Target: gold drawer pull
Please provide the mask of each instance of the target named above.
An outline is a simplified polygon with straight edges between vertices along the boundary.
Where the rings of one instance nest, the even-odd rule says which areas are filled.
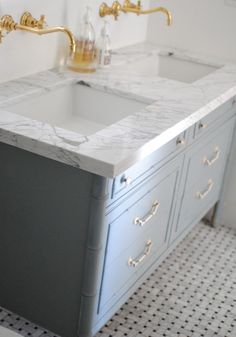
[[[134,259],[130,257],[128,261],[129,266],[134,267],[134,268],[138,266],[139,264],[143,262],[148,255],[150,255],[152,246],[152,241],[150,240],[149,239],[146,243],[144,253],[136,259]]]
[[[210,179],[209,178],[208,185],[207,189],[203,192],[197,192],[197,198],[201,200],[205,198],[210,192],[212,189],[214,184],[212,180]]]
[[[158,209],[159,209],[160,205],[157,200],[152,204],[151,211],[142,219],[138,217],[137,216],[134,220],[134,224],[138,225],[142,227],[152,219],[156,214]]]
[[[208,166],[211,166],[219,159],[221,151],[220,150],[217,146],[215,149],[215,156],[211,159],[209,159],[206,157],[203,158],[203,163]]]

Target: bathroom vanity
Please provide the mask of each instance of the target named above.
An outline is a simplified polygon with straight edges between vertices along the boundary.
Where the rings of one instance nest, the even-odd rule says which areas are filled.
[[[1,224],[0,249],[1,276],[0,281],[0,304],[64,337],[90,337],[98,331],[198,222],[213,208],[214,223],[219,224],[223,193],[235,124],[236,106],[236,66],[218,70],[199,81],[189,84],[157,78],[152,80],[144,74],[137,90],[137,74],[131,72],[117,80],[120,70],[114,71],[114,77],[107,73],[90,76],[82,76],[79,80],[69,73],[48,72],[37,76],[41,88],[30,85],[36,78],[22,80],[18,95],[12,92],[1,106],[0,128],[1,180],[0,198],[1,202],[0,212]],[[58,81],[56,88],[73,83],[95,91],[94,96],[99,95],[96,91],[109,78],[110,84],[106,94],[111,95],[120,90],[116,103],[110,96],[106,98],[108,112],[102,117],[105,128],[98,123],[86,124],[87,134],[82,136],[79,130],[74,130],[75,122],[70,120],[67,131],[62,129],[65,116],[59,121],[57,116],[61,103],[49,119],[47,113],[44,117],[39,113],[48,107],[39,104],[38,96],[44,82],[44,94],[55,87],[55,77]],[[122,107],[123,115],[109,113],[109,98],[114,107],[127,106],[127,113]],[[24,96],[36,114],[33,121],[29,119],[31,111],[22,100],[20,90],[24,90]],[[58,102],[62,94],[57,94],[52,101]],[[64,100],[72,101],[71,96],[67,94]],[[129,93],[127,88],[129,83],[132,88]],[[162,89],[166,84],[165,95]],[[16,82],[11,86],[16,88]]]

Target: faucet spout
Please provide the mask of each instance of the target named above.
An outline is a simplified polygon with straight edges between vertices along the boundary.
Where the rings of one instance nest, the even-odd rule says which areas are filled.
[[[15,30],[19,30],[34,33],[32,34],[43,35],[59,32],[61,32],[67,35],[68,38],[70,43],[70,52],[73,53],[75,52],[76,42],[75,43],[75,38],[71,31],[68,28],[59,26],[58,27],[40,28],[34,28],[25,26],[20,24],[16,24],[15,26]]]
[[[71,54],[75,52],[76,44],[75,38],[72,32],[67,28],[62,26],[50,27],[46,27],[45,24],[45,18],[43,14],[38,21],[28,12],[26,12],[22,15],[20,23],[16,23],[10,15],[5,15],[1,18],[0,19],[0,43],[1,41],[3,36],[3,32],[7,32],[7,33],[11,32],[15,30],[19,30],[28,32],[40,35],[43,35],[52,33],[61,32],[67,35],[68,38],[70,43],[70,52]]]
[[[132,3],[131,0],[124,0],[124,2],[122,6],[118,1],[114,1],[112,6],[110,7],[105,3],[103,3],[100,7],[99,12],[101,17],[104,17],[108,15],[113,15],[116,21],[119,15],[119,12],[128,13],[133,13],[138,15],[149,14],[157,12],[161,12],[166,15],[167,19],[167,24],[169,27],[172,23],[172,16],[171,12],[167,9],[163,7],[157,7],[145,10],[142,9],[141,0],[137,0],[137,4]]]
[[[143,10],[141,5],[141,1],[138,1],[136,5],[130,2],[132,1],[129,0],[125,0],[124,4],[121,10],[125,13],[133,13],[138,15],[142,15],[151,14],[157,12],[161,12],[165,14],[167,18],[167,25],[169,26],[171,25],[173,21],[171,12],[165,8],[163,7],[157,7],[145,10]]]
[[[163,7],[155,7],[157,8],[153,8],[148,10],[140,10],[140,12],[136,14],[151,14],[157,12],[161,12],[165,14],[167,18],[167,24],[168,26],[172,25],[173,21],[172,15],[170,11]]]

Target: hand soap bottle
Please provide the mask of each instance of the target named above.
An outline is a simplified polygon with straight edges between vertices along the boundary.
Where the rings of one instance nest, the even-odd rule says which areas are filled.
[[[99,39],[97,49],[98,47],[98,62],[99,68],[103,68],[108,67],[111,63],[111,59],[112,53],[110,36],[109,35],[108,24],[105,20],[104,23],[104,25],[102,29],[101,30],[101,34]]]
[[[96,53],[96,42],[95,31],[91,22],[91,8],[87,7],[86,13],[84,17],[83,24],[76,38],[76,45],[75,52],[73,53],[68,61],[68,67],[72,70],[79,72],[86,73],[91,73],[96,71],[97,64]]]

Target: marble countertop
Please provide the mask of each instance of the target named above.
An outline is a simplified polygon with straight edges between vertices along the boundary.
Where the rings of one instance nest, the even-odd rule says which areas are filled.
[[[63,163],[109,178],[115,177],[171,140],[222,104],[236,95],[236,65],[216,62],[202,58],[200,61],[220,68],[205,77],[191,84],[184,83],[159,77],[142,75],[137,72],[123,69],[122,65],[131,63],[136,60],[160,53],[160,47],[146,43],[125,48],[115,52],[113,56],[113,67],[89,75],[74,73],[64,69],[54,69],[5,83],[0,84],[0,141]],[[144,102],[147,107],[90,136],[85,136],[18,115],[7,111],[10,105],[35,96],[41,95],[56,88],[76,82],[84,81],[92,87],[138,100]],[[162,48],[161,53],[173,53],[189,60],[200,60],[198,56],[179,51]]]

